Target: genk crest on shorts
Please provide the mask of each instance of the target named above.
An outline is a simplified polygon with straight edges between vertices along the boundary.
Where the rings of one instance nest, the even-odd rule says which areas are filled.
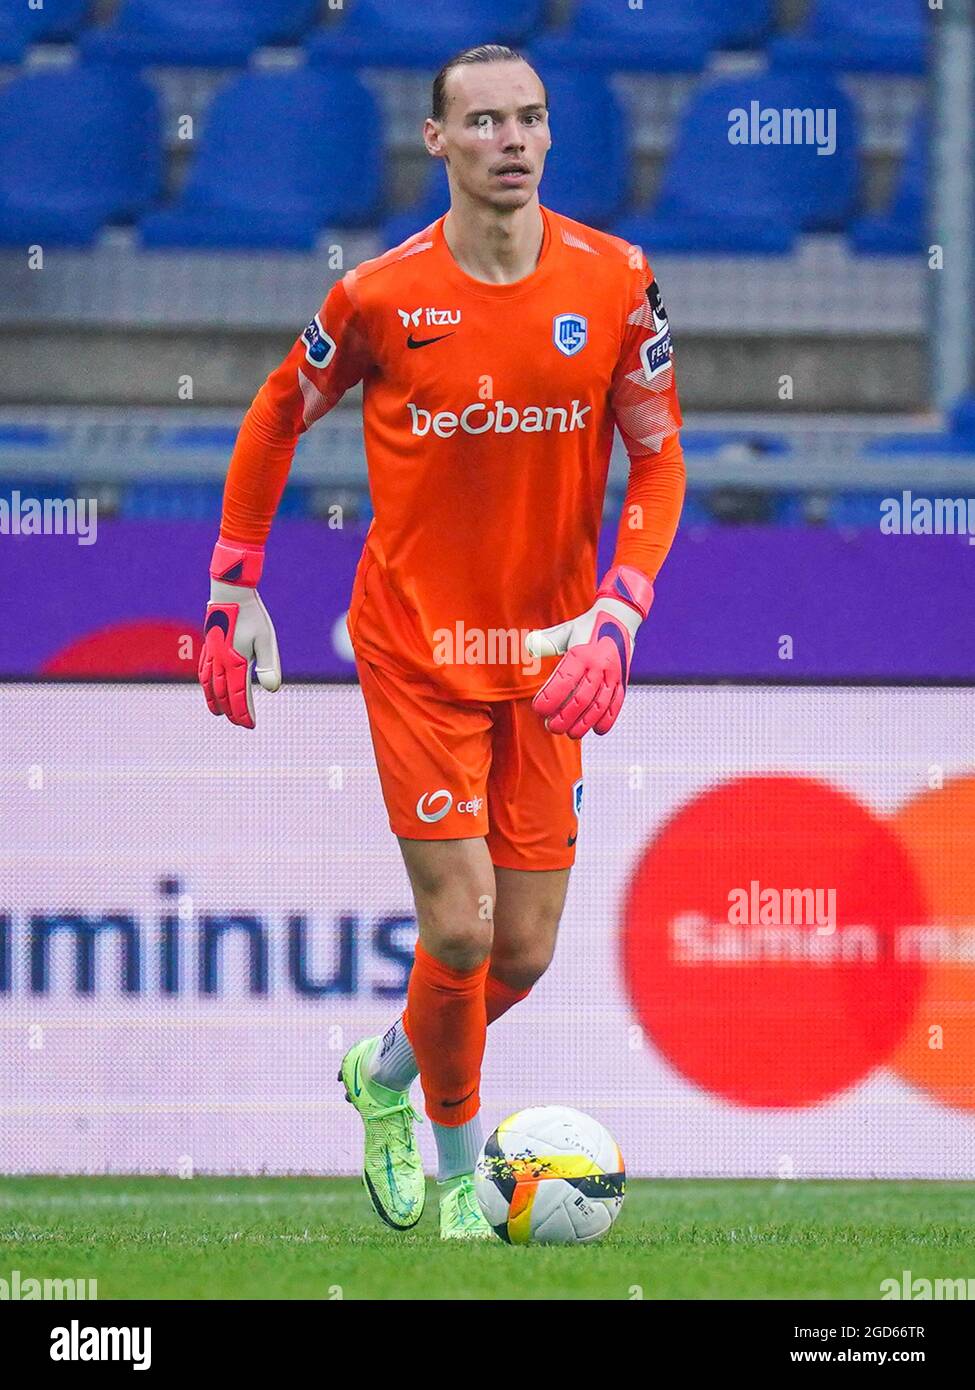
[[[588,334],[587,318],[577,313],[563,313],[555,316],[553,320],[553,340],[559,351],[567,356],[574,356],[586,345]]]

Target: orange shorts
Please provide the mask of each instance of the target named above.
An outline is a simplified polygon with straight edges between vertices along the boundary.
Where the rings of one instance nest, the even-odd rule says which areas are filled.
[[[581,742],[549,733],[531,706],[531,697],[491,702],[459,700],[426,682],[408,680],[357,657],[356,661],[390,825],[395,836],[426,840],[485,837],[495,866],[529,871],[568,868],[573,864],[581,798]]]

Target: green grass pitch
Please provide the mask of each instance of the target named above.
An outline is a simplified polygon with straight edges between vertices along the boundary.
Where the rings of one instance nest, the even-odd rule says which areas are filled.
[[[359,1182],[353,1179],[87,1178],[9,1178],[0,1180],[0,1277],[98,1279],[98,1299],[480,1299],[505,1298],[612,1299],[877,1299],[884,1278],[967,1278],[975,1276],[975,1185],[957,1183],[694,1181],[632,1181],[614,1231],[593,1246],[512,1248],[499,1242],[441,1244],[437,1235],[435,1187],[419,1227],[407,1236],[387,1229],[373,1216]]]

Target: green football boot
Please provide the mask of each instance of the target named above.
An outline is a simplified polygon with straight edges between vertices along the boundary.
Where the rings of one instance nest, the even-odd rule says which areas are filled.
[[[345,1097],[361,1115],[365,1130],[363,1181],[376,1212],[385,1223],[397,1230],[410,1230],[420,1219],[425,1203],[425,1179],[413,1127],[420,1118],[410,1104],[408,1091],[396,1092],[365,1079],[363,1063],[380,1041],[377,1036],[354,1045],[343,1059],[338,1077],[345,1087]]]
[[[472,1174],[464,1174],[437,1184],[440,1194],[440,1239],[477,1239],[494,1238],[494,1232],[482,1213],[476,1197]]]

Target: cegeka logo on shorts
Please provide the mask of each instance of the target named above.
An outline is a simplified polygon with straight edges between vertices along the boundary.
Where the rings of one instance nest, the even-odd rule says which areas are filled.
[[[443,788],[436,791],[422,794],[417,802],[416,813],[419,819],[425,823],[437,823],[445,817],[453,804],[453,797],[449,789]],[[483,799],[478,797],[456,803],[457,813],[477,815],[483,806]]]

